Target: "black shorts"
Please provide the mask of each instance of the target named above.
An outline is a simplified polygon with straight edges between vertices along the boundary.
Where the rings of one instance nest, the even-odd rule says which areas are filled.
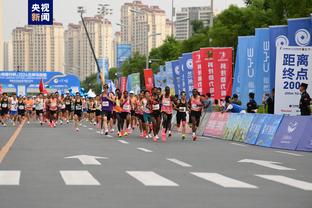
[[[159,111],[153,111],[151,114],[152,117],[156,118],[161,117],[161,112]]]
[[[25,116],[25,110],[18,110],[18,115],[21,116]]]
[[[186,122],[186,117],[187,117],[186,113],[182,112],[178,112],[176,116],[177,124],[180,125],[181,121]]]
[[[95,113],[96,116],[101,116],[101,110],[96,110]]]
[[[0,115],[3,116],[9,114],[9,110],[7,109],[3,109],[1,110],[0,111]]]
[[[143,122],[144,122],[144,119],[143,114],[137,114],[136,112],[135,116],[140,120]]]
[[[74,111],[74,115],[77,115],[79,118],[82,117],[82,111]]]
[[[66,105],[65,110],[69,112],[73,111],[72,110],[71,105]]]
[[[107,117],[107,120],[110,120],[112,117],[112,112],[110,111],[102,111],[101,115],[102,113],[102,116]]]
[[[197,128],[199,126],[201,115],[201,111],[191,111],[191,116],[190,117],[192,118],[190,119],[195,118]]]
[[[121,112],[120,116],[121,116],[122,119],[126,119],[129,114],[128,112]]]
[[[50,116],[55,116],[53,115],[57,114],[58,111],[54,111],[50,110],[49,113],[50,111]]]
[[[131,116],[135,116],[135,110],[131,110]]]
[[[36,115],[39,116],[41,114],[43,114],[43,110],[36,110]]]

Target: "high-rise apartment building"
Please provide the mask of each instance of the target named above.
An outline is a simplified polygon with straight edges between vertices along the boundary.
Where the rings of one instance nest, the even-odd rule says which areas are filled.
[[[3,51],[4,51],[3,46],[4,41],[3,38],[3,0],[0,0],[0,70],[3,70],[4,66],[4,62]]]
[[[197,20],[199,20],[203,22],[203,26],[206,27],[211,27],[213,23],[212,19],[213,15],[213,11],[212,11],[211,7],[188,7],[186,8],[182,8],[181,11],[176,13],[176,25],[175,23],[176,34],[175,36],[177,40],[185,40],[191,37],[193,33],[192,24],[191,26],[192,21]]]

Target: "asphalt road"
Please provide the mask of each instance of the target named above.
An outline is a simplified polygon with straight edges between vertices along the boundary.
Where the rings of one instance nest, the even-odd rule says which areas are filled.
[[[13,146],[0,165],[0,208],[7,208],[86,208],[109,207],[161,208],[175,207],[184,208],[262,208],[266,207],[275,208],[312,208],[312,153],[290,152],[234,143],[217,139],[201,138],[194,143],[190,138],[183,141],[176,135],[166,143],[155,143],[150,140],[137,138],[137,134],[133,134],[125,138],[108,137],[99,134],[88,126],[82,127],[80,132],[75,132],[72,125],[67,125],[53,129],[34,124],[25,125]],[[0,144],[3,146],[14,131],[12,127],[0,128]],[[85,158],[84,163],[90,163],[94,165],[83,164],[79,159],[65,159],[69,156],[86,155],[105,157],[101,159],[95,159]],[[245,159],[280,162],[276,164],[269,163],[268,167],[247,162],[237,162]]]

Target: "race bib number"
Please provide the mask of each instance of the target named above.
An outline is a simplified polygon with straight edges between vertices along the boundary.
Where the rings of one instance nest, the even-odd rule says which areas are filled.
[[[160,105],[158,104],[154,105],[153,104],[152,109],[155,110],[153,111],[158,110],[160,109]]]
[[[130,110],[130,105],[124,105],[123,108],[123,110]]]
[[[20,111],[21,110],[24,110],[25,108],[25,107],[21,105],[22,106],[19,106]]]
[[[82,108],[82,106],[78,105],[76,106],[76,110],[81,110]]]
[[[186,112],[186,107],[179,107],[179,112]]]
[[[193,109],[197,108],[197,104],[193,104],[191,105],[192,109]]]
[[[109,106],[109,102],[107,101],[103,101],[102,104],[103,107],[108,107]]]
[[[166,100],[165,100],[163,104],[165,106],[169,107],[170,105],[170,101]]]
[[[3,103],[2,106],[3,108],[7,108],[8,105],[5,103]]]
[[[56,107],[58,105],[55,103],[51,103],[51,107]]]
[[[72,104],[68,101],[67,100],[65,104],[68,105]]]

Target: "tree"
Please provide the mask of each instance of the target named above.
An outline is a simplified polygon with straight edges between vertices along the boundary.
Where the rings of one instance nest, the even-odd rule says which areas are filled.
[[[93,74],[89,76],[83,81],[81,83],[81,87],[85,89],[86,93],[87,92],[91,89],[97,94],[100,94],[102,89],[101,85],[99,84],[97,80],[98,80],[97,78],[98,74],[96,73],[94,74]]]
[[[118,69],[115,67],[111,68],[109,70],[109,78],[110,80],[114,80],[117,79],[117,73]]]
[[[197,33],[204,29],[204,25],[202,21],[200,20],[194,20],[192,21],[191,22],[193,35],[195,33]]]

